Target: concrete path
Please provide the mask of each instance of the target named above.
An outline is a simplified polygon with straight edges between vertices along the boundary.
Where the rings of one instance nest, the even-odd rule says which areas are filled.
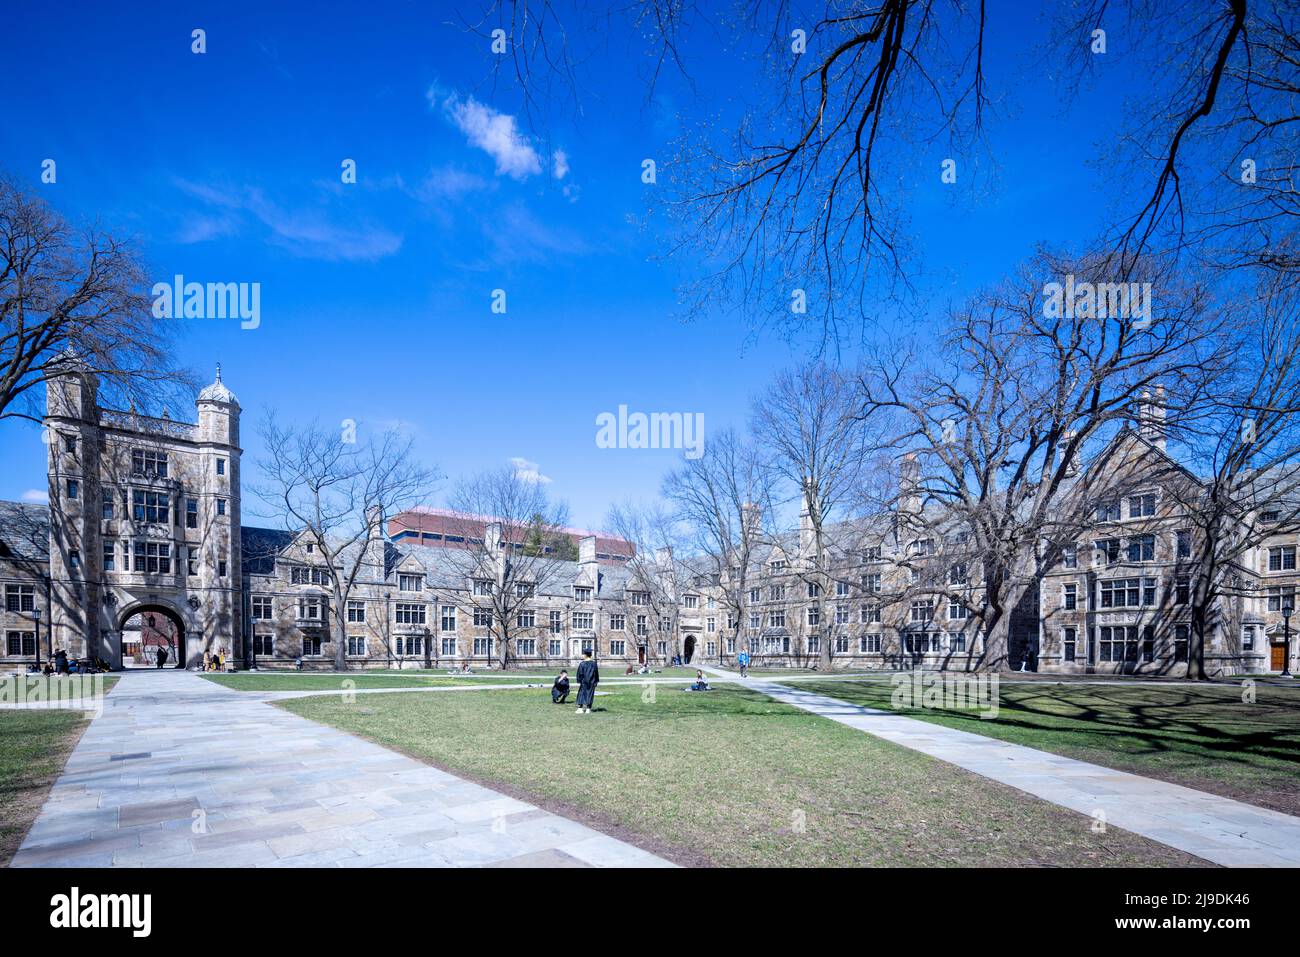
[[[794,689],[768,679],[751,678],[741,683],[774,699],[947,762],[1096,819],[1224,866],[1300,867],[1300,818],[1165,782],[1107,768],[893,713],[850,704],[830,697]],[[703,669],[720,677],[737,678],[735,673],[707,667]]]
[[[660,858],[587,827],[441,771],[367,741],[276,708],[253,695],[225,689],[194,674],[170,670],[124,674],[105,702],[104,714],[89,725],[11,866],[247,867],[252,866],[672,866]]]

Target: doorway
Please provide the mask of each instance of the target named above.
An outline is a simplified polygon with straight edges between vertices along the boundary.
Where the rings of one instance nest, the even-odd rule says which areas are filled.
[[[161,605],[138,606],[123,616],[119,623],[121,666],[127,669],[158,668],[160,655],[165,668],[185,668],[185,632],[183,622],[176,613]]]
[[[696,645],[696,638],[692,635],[687,635],[684,640],[683,644],[684,654],[684,660],[687,665],[691,662]]]
[[[1273,643],[1271,646],[1271,656],[1270,667],[1271,671],[1280,673],[1285,670],[1287,645],[1282,643]]]

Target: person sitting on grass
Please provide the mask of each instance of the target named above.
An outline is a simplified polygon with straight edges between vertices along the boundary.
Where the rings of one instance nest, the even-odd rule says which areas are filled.
[[[551,691],[553,703],[564,704],[570,691],[570,681],[566,670],[562,670],[556,678]]]
[[[697,669],[695,681],[691,686],[689,690],[696,691],[707,691],[711,690],[704,676],[702,671]]]
[[[591,650],[583,650],[584,659],[579,666],[577,674],[579,685],[577,700],[578,707],[576,713],[591,714],[595,690],[599,680],[599,674],[598,665],[593,659]]]

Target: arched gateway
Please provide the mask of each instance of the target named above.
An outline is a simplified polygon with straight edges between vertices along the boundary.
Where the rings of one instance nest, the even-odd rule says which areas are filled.
[[[189,657],[187,646],[196,636],[188,635],[183,616],[167,605],[155,602],[137,604],[124,610],[118,620],[118,633],[120,640],[121,668],[157,668],[161,652],[164,667],[185,667]]]

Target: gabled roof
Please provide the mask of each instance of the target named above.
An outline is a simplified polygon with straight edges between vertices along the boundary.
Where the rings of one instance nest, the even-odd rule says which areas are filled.
[[[49,558],[49,509],[48,505],[0,501],[0,559],[40,562],[47,562]]]
[[[282,530],[248,526],[241,526],[240,530],[242,545],[242,570],[244,574],[268,575],[273,573],[275,558],[295,540],[294,533]]]

